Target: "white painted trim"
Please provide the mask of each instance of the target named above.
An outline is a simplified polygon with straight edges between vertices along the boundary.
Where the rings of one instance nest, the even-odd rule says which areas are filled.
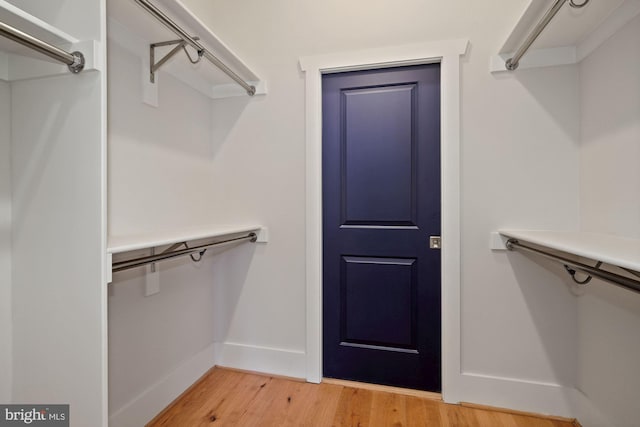
[[[496,251],[506,251],[507,249],[506,243],[508,238],[502,235],[497,231],[490,232],[489,245],[489,249]]]
[[[573,46],[561,47],[541,49],[534,49],[530,50],[520,59],[519,63],[518,70],[551,66],[575,64],[577,61],[576,48]],[[490,72],[513,72],[505,69],[505,64],[506,60],[512,57],[514,53],[505,53],[496,55],[490,57]]]
[[[275,348],[264,347],[227,342],[214,344],[216,365],[226,367],[260,372],[297,378],[305,378],[305,373],[306,359],[304,351],[299,351]]]
[[[211,344],[175,370],[148,388],[130,402],[109,416],[109,425],[120,427],[138,427],[146,424],[164,408],[214,366],[214,345]]]
[[[603,414],[598,411],[584,394],[574,388],[557,384],[491,376],[475,373],[465,372],[460,376],[464,386],[459,390],[458,401],[473,403],[556,416],[577,418],[583,426],[613,427]]]
[[[0,121],[2,128],[0,132],[0,151],[3,157],[0,161],[0,190],[2,201],[0,208],[1,239],[0,260],[0,308],[0,340],[3,344],[0,350],[0,400],[12,404],[13,372],[14,361],[13,356],[13,317],[12,296],[13,290],[12,286],[13,252],[13,219],[12,180],[11,161],[12,157],[11,130],[11,87],[8,83],[0,82]],[[2,66],[2,59],[4,55],[0,52],[0,70]]]
[[[100,72],[100,89],[102,94],[101,99],[100,137],[101,151],[100,157],[101,179],[101,235],[100,250],[104,256],[101,263],[102,290],[101,297],[101,314],[102,320],[101,325],[102,367],[101,371],[102,393],[102,408],[101,427],[109,427],[109,358],[108,315],[108,285],[112,279],[112,255],[107,253],[108,218],[107,163],[108,153],[107,149],[108,133],[108,86],[107,63],[107,24],[105,18],[107,14],[107,0],[100,0],[100,16],[104,18],[100,20],[100,43],[96,43],[93,52],[95,64],[100,64],[96,67]]]
[[[367,69],[437,62],[441,62],[441,146],[442,202],[442,353],[443,399],[448,402],[454,402],[459,394],[461,365],[460,342],[461,337],[460,324],[460,56],[465,54],[469,40],[460,39],[313,56],[299,58],[301,68],[306,74],[306,284],[307,295],[306,306],[307,320],[306,377],[308,381],[318,383],[322,378],[322,153],[321,74],[348,70]]]

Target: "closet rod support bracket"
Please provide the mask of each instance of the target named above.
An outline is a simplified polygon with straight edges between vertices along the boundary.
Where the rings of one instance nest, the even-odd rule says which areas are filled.
[[[70,54],[73,56],[73,62],[70,64],[68,66],[69,71],[75,74],[79,73],[84,69],[85,65],[85,60],[84,56],[81,52],[77,51],[75,51]]]
[[[585,285],[589,283],[591,281],[592,277],[593,276],[589,275],[584,279],[582,280],[578,280],[575,276],[577,272],[577,271],[566,264],[562,264],[567,272],[571,277],[571,278],[576,284],[581,285]]]
[[[185,54],[189,55],[186,50],[187,42],[181,39],[177,40],[172,40],[163,42],[153,43],[149,45],[150,55],[150,82],[155,84],[155,74],[162,65],[163,65],[177,53],[182,49],[185,51]],[[169,46],[174,45],[176,46],[160,59],[156,63],[155,58],[155,49],[159,47]],[[194,62],[189,56],[189,60],[193,63],[197,63],[202,57],[203,53],[199,50],[198,57]],[[199,37],[193,37],[194,40],[199,40]]]

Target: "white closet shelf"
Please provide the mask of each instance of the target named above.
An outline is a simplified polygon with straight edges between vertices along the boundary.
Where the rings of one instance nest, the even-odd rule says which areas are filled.
[[[133,0],[108,0],[108,35],[110,39],[140,58],[145,66],[144,79],[145,91],[158,86],[149,82],[149,44],[179,39],[178,37]],[[198,37],[200,43],[243,79],[256,88],[256,95],[266,94],[266,84],[256,73],[179,0],[156,0],[153,4],[193,37]],[[222,71],[206,60],[192,65],[183,52],[179,52],[161,67],[160,72],[166,72],[198,91],[213,99],[241,96],[247,96],[247,92]],[[168,46],[156,50],[156,61],[171,50],[174,46]],[[190,52],[191,56],[195,58],[196,54],[191,48],[187,48]]]
[[[609,0],[603,1],[591,0],[583,9],[573,9],[567,2],[550,22],[520,61],[519,69],[579,63],[613,34],[640,13],[640,0]],[[506,71],[505,62],[524,41],[534,27],[556,0],[531,0],[497,55],[491,57],[490,72]],[[585,0],[576,0],[578,4]]]
[[[629,269],[640,272],[640,239],[628,238],[607,234],[584,232],[536,230],[499,230],[500,235],[507,237],[575,255],[597,261],[601,261],[607,264]]]
[[[199,228],[194,228],[179,230],[162,231],[151,233],[144,233],[135,235],[121,236],[109,236],[108,240],[107,253],[112,254],[122,253],[137,250],[151,248],[179,243],[205,239],[216,238],[254,232],[258,237],[258,242],[267,242],[267,229],[259,225],[246,225],[244,226],[222,226]]]
[[[94,40],[81,41],[66,33],[60,29],[34,16],[6,1],[0,0],[0,21],[45,42],[71,52],[79,51],[85,56],[85,64],[84,71],[100,69],[99,44]],[[10,40],[0,36],[0,80],[10,81],[44,77],[69,73],[67,66],[55,62],[46,56]]]

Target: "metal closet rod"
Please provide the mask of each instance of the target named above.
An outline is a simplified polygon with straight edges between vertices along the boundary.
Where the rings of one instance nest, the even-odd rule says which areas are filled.
[[[51,58],[67,65],[69,69],[72,73],[78,73],[83,70],[85,63],[84,55],[78,51],[70,53],[15,28],[0,21],[0,35],[41,53]]]
[[[516,239],[509,239],[506,243],[508,250],[521,250],[539,255],[546,258],[559,262],[591,276],[599,278],[622,287],[636,292],[640,292],[640,281],[636,280],[614,273],[594,267],[554,254],[522,244]]]
[[[576,8],[583,8],[590,0],[583,0],[583,2],[579,4],[575,2],[575,0],[556,0],[556,1],[529,35],[525,41],[515,53],[512,58],[508,59],[505,63],[506,69],[512,71],[517,69],[519,65],[519,61],[528,50],[533,43],[561,8],[567,1],[570,2],[571,7]]]
[[[248,83],[239,76],[225,64],[179,26],[170,18],[148,0],[134,0],[179,37],[195,49],[203,56],[239,84],[246,90],[248,95],[252,96],[256,93],[256,88]]]
[[[112,271],[117,272],[169,259],[189,255],[198,252],[202,252],[208,248],[246,241],[256,242],[258,236],[254,233],[249,233],[248,235],[207,244],[205,244],[189,248],[153,255],[146,256],[124,261],[114,262],[112,266]]]

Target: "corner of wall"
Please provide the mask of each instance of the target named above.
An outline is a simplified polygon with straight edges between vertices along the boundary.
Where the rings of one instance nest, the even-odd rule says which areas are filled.
[[[306,378],[306,353],[303,351],[297,351],[241,344],[228,342],[214,344],[215,348],[215,356],[216,365],[233,368],[253,371],[296,378]]]
[[[577,419],[584,426],[612,427],[611,422],[596,408],[588,397],[576,388],[557,384],[527,381],[520,379],[503,378],[467,373],[462,373],[457,380],[459,384],[458,393],[445,401],[451,403],[468,402],[502,408]]]
[[[582,231],[605,233],[640,238],[640,199],[631,196],[640,192],[640,173],[635,165],[640,149],[637,142],[640,135],[640,101],[637,95],[640,90],[640,56],[636,44],[640,37],[640,15],[626,21],[632,14],[626,13],[618,16],[627,23],[608,36],[601,44],[591,50],[579,65],[581,137],[580,156],[580,226]],[[637,332],[640,322],[640,295],[595,280],[578,300],[578,364],[577,386],[581,391],[583,404],[577,407],[577,417],[584,426],[604,426],[601,414],[605,414],[608,424],[618,426],[637,426],[637,410],[634,398],[640,391],[640,375],[636,363],[640,348]],[[627,7],[635,7],[637,15],[639,2],[628,2]]]
[[[109,417],[109,425],[121,427],[138,427],[147,423],[212,368],[214,357],[214,345],[212,344],[197,354],[170,373],[153,384],[124,406],[116,410]]]

